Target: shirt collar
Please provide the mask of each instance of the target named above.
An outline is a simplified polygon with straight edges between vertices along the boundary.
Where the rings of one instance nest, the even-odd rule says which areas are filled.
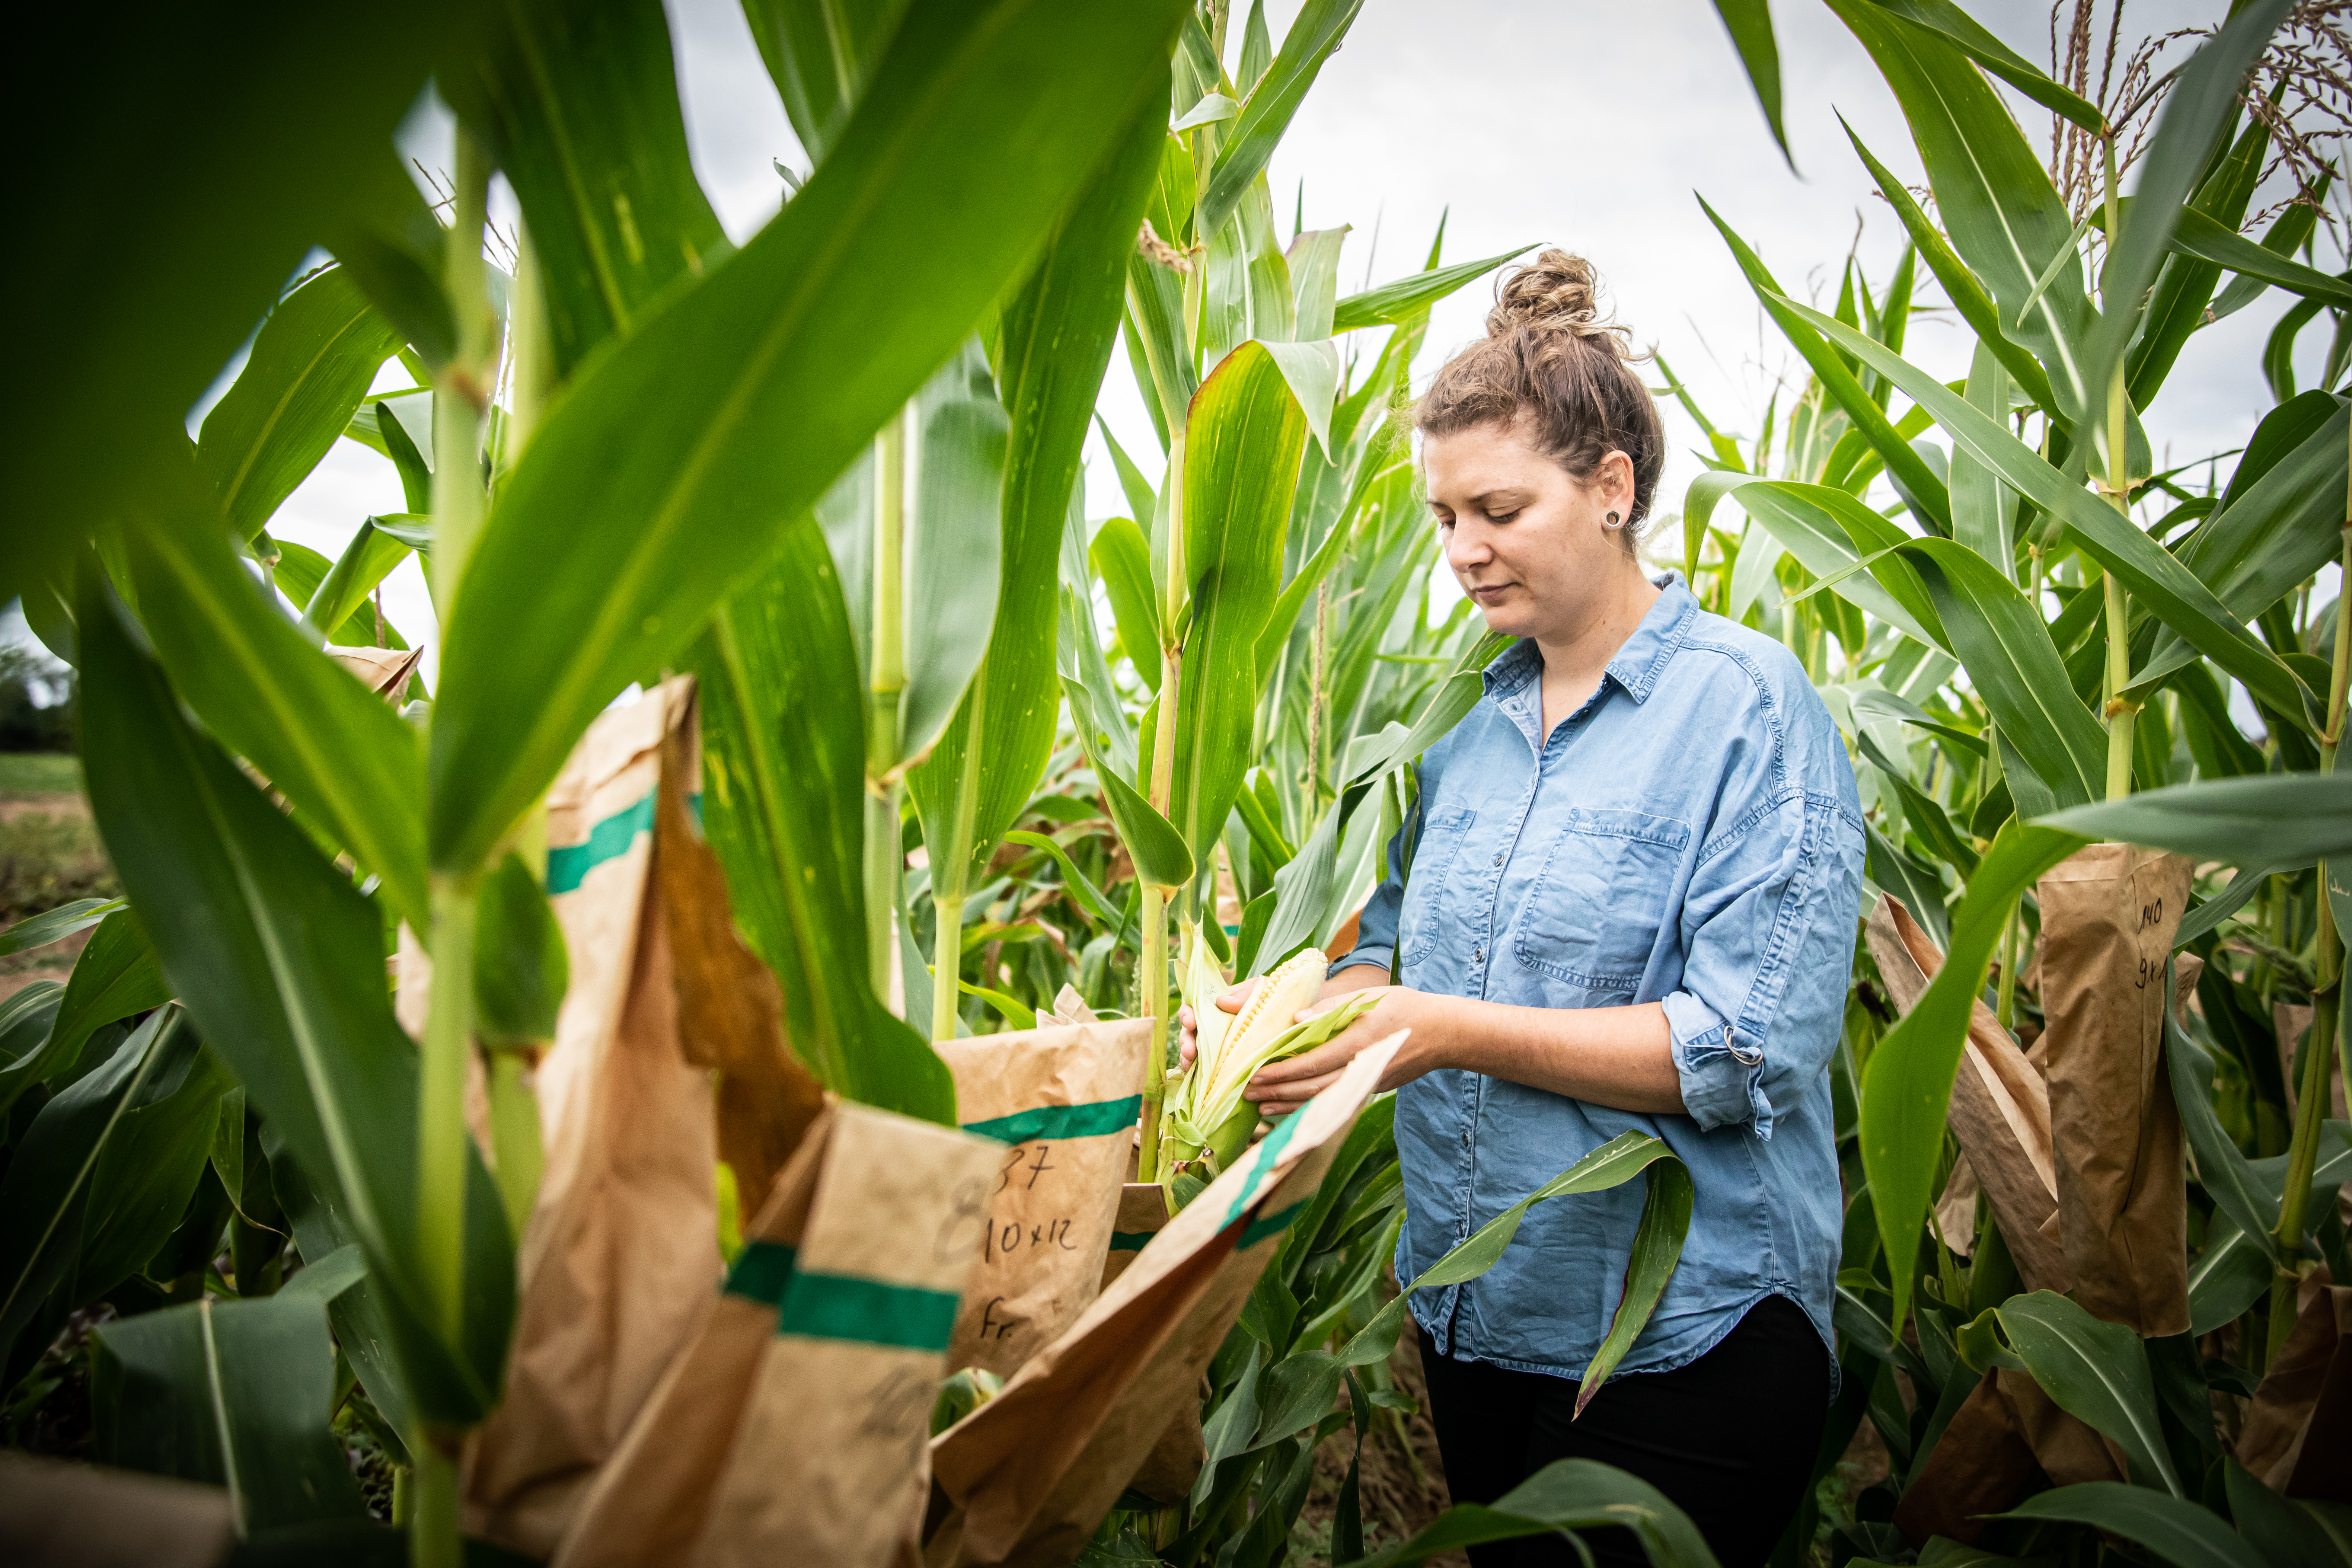
[[[1664,577],[1652,581],[1662,591],[1635,629],[1606,667],[1605,672],[1638,703],[1645,701],[1669,661],[1684,642],[1700,608],[1679,571],[1669,570]],[[1498,700],[1516,693],[1539,676],[1543,660],[1533,638],[1521,638],[1486,667],[1482,678],[1487,697]]]

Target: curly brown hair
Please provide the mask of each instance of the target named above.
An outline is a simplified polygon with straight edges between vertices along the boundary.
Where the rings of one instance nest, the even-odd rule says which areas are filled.
[[[1631,553],[1650,514],[1664,460],[1664,433],[1658,409],[1633,364],[1649,356],[1633,352],[1629,329],[1600,314],[1597,277],[1588,260],[1552,247],[1497,282],[1496,305],[1486,317],[1487,335],[1449,358],[1413,408],[1414,426],[1425,436],[1441,436],[1488,424],[1523,422],[1538,448],[1580,479],[1590,478],[1611,450],[1624,451],[1633,465],[1635,495],[1619,538]]]

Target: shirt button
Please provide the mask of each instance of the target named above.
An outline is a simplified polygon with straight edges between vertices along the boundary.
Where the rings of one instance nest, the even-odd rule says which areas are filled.
[[[1474,947],[1474,963],[1483,963],[1483,947]]]
[[[1492,864],[1496,867],[1500,867],[1504,862],[1505,856],[1498,852],[1493,858]]]

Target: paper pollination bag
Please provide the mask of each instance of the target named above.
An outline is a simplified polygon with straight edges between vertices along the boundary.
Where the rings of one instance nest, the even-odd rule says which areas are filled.
[[[534,1073],[547,1164],[518,1254],[521,1295],[504,1400],[467,1448],[463,1482],[469,1530],[538,1557],[554,1549],[598,1466],[613,1450],[684,1341],[719,1275],[714,1161],[728,1158],[751,1194],[761,1194],[821,1105],[821,1089],[783,1042],[777,983],[736,937],[717,859],[690,823],[699,748],[692,681],[680,677],[597,720],[549,791],[548,892],[566,940],[572,978],[553,1039]],[[404,948],[400,988],[420,1027],[430,961]],[[489,1152],[479,1092],[470,1097],[478,1142]],[[713,1068],[719,1079],[715,1138]]]
[[[931,1441],[933,1476],[950,1508],[924,1546],[929,1564],[1060,1564],[1072,1562],[1166,1432],[1181,1403],[1194,1399],[1200,1377],[1292,1223],[1306,1207],[1403,1036],[1401,1032],[1360,1052],[1335,1084],[1288,1117],[1171,1221],[1069,1330],[1031,1359],[995,1398]]]
[[[554,1559],[558,1568],[627,1568],[655,1563],[719,1568],[791,1563],[880,1566],[892,1561],[916,1518],[928,1420],[962,1292],[978,1254],[1001,1144],[870,1107],[838,1102],[813,1127],[779,1177],[720,1292],[706,1301],[693,1335],[595,1484]]]
[[[1167,1189],[1157,1184],[1129,1183],[1122,1185],[1108,1251],[1104,1263],[1101,1288],[1106,1289],[1129,1267],[1171,1219],[1167,1205]]]
[[[1139,1086],[1151,1036],[1149,1019],[1069,1024],[940,1042],[935,1047],[954,1075],[964,1131],[1004,1143],[991,1186],[989,1225],[949,1350],[948,1371],[973,1365],[1006,1377],[1074,1321],[1098,1292],[1115,1226],[1120,1190],[1141,1109]]]
[[[2040,1074],[1981,1001],[1975,1005],[1947,1117],[1964,1154],[1966,1176],[1956,1169],[1952,1186],[1981,1186],[2028,1289],[2066,1290],[2070,1281],[2055,1224],[2058,1202],[2049,1097]],[[1882,894],[1865,926],[1870,950],[1898,1011],[1908,1014],[1943,964],[1944,955],[1900,903]],[[1974,1220],[1938,1213],[1948,1243],[1966,1247]]]
[[[667,743],[693,743],[691,681],[678,679],[598,719],[575,748],[548,795],[549,894],[567,944],[571,980],[551,1041],[533,1073],[546,1159],[541,1186],[517,1251],[521,1291],[503,1402],[467,1447],[462,1481],[468,1531],[536,1556],[551,1551],[594,1468],[610,1452],[681,1342],[718,1269],[709,1080],[681,1043],[671,946],[654,891],[653,816]],[[422,1028],[431,962],[404,931],[399,984],[404,1025]],[[486,1159],[493,1154],[478,1063],[468,1089],[468,1118]]]
[[[2043,938],[2042,988],[2061,1240],[2076,1301],[2098,1316],[2156,1337],[2188,1330],[2185,1168],[2181,1123],[2162,1064],[2163,1012],[2170,1001],[2166,965],[2189,894],[2191,864],[2187,858],[2116,843],[2089,846],[2046,872],[2038,885]]]

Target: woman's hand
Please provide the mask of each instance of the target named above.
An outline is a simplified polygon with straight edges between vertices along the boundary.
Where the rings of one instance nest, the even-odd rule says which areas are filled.
[[[1380,999],[1373,1008],[1334,1039],[1298,1056],[1261,1068],[1244,1089],[1244,1099],[1256,1102],[1262,1114],[1270,1120],[1294,1111],[1337,1079],[1359,1052],[1404,1028],[1412,1031],[1383,1073],[1375,1091],[1393,1089],[1444,1064],[1441,1054],[1452,1023],[1449,1009],[1454,999],[1397,986],[1371,987]],[[1328,995],[1297,1016],[1302,1020],[1329,1010],[1349,993],[1344,991]]]

